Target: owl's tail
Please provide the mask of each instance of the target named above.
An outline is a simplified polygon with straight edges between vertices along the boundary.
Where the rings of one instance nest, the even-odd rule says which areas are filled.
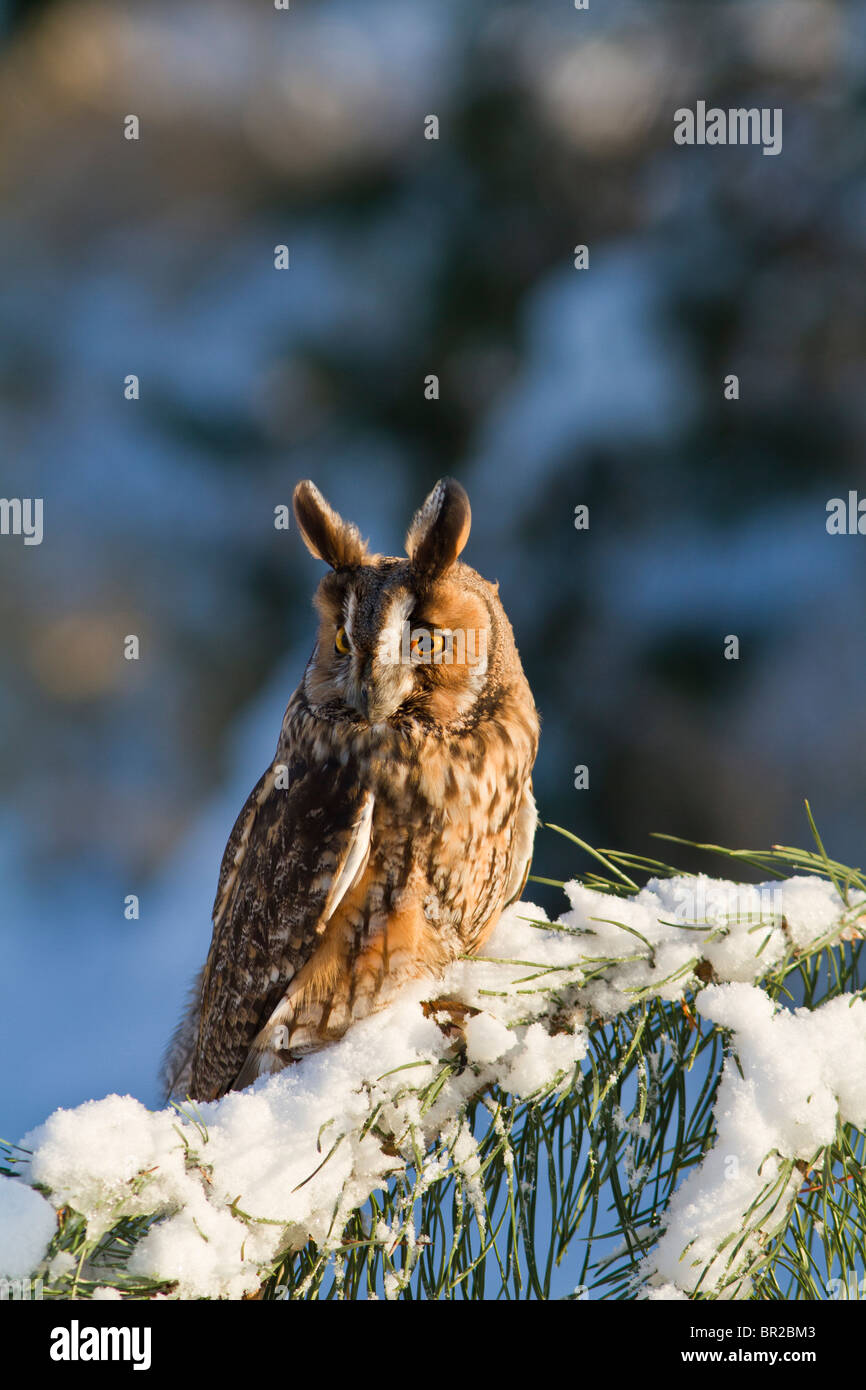
[[[164,1101],[187,1098],[192,1084],[192,1063],[198,1037],[204,967],[201,969],[189,993],[186,1009],[172,1036],[164,1056],[160,1070],[160,1078]]]

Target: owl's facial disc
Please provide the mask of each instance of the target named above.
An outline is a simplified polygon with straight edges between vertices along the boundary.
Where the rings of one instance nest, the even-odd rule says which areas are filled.
[[[474,592],[462,570],[417,587],[409,564],[395,559],[377,557],[377,561],[326,577],[315,600],[322,619],[318,645],[305,677],[305,690],[312,704],[329,708],[329,719],[338,705],[348,717],[376,727],[403,717],[422,716],[444,726],[464,717],[485,689],[491,614],[481,592]]]

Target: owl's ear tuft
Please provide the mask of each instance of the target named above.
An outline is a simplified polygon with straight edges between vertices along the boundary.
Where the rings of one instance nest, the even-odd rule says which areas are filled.
[[[444,478],[437,483],[413,519],[406,538],[406,548],[415,582],[422,584],[429,583],[441,576],[454,563],[466,544],[471,526],[471,509],[466,491],[455,479]]]
[[[293,498],[295,516],[304,541],[312,555],[323,560],[335,569],[363,564],[368,554],[367,547],[356,526],[345,521],[327,502],[311,480],[303,480],[296,485]]]

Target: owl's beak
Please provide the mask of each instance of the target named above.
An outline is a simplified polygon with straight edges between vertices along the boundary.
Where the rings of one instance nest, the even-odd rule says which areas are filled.
[[[362,683],[359,689],[359,711],[370,724],[382,722],[393,712],[395,707],[389,699],[381,699],[381,695],[369,680]]]
[[[360,698],[359,703],[360,707],[359,711],[370,722],[370,710],[371,706],[370,691],[369,683],[365,683],[360,686],[359,694]]]
[[[384,722],[396,711],[406,694],[403,688],[398,669],[380,668],[371,661],[367,661],[361,674],[356,708],[371,725]]]

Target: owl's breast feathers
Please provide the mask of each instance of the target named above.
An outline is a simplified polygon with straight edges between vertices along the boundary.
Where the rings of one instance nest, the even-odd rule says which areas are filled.
[[[323,718],[307,704],[302,687],[290,702],[274,763],[253,790],[235,824],[223,859],[214,909],[214,936],[203,976],[200,1017],[191,1077],[191,1093],[199,1099],[212,1099],[341,1036],[352,1021],[385,1004],[406,979],[439,975],[459,954],[479,950],[505,905],[520,895],[528,870],[536,819],[530,779],[537,743],[537,716],[524,680],[522,689],[501,692],[486,715],[463,727],[436,729],[413,720],[400,729]]]

